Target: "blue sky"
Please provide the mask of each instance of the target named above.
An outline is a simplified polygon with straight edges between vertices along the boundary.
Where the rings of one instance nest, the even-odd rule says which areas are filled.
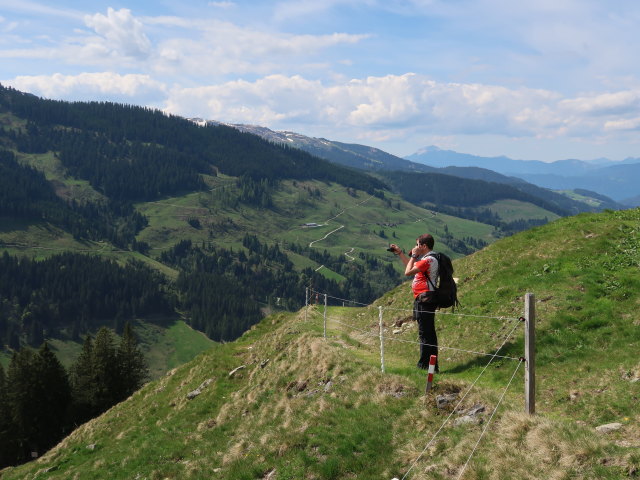
[[[198,117],[230,123],[248,123],[340,141],[374,146],[402,157],[429,145],[480,155],[544,160],[640,157],[640,1],[544,0],[517,2],[510,0],[429,0],[133,1],[127,2],[0,0],[0,82],[42,97],[68,100],[105,100],[149,106],[187,117]]]

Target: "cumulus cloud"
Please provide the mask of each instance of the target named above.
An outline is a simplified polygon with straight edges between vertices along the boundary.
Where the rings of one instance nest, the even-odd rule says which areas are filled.
[[[283,121],[315,122],[324,115],[322,110],[323,102],[320,96],[324,91],[320,82],[305,79],[299,76],[287,77],[280,75],[272,75],[253,82],[240,80],[212,86],[189,88],[180,88],[172,90],[165,107],[168,112],[183,115],[193,115],[213,119],[234,123],[258,123],[264,125],[270,125]]]
[[[145,58],[151,53],[152,47],[151,42],[144,32],[144,26],[141,21],[135,18],[130,10],[126,9],[121,9],[117,11],[109,7],[106,16],[99,13],[92,16],[89,15],[85,16],[85,24],[96,32],[101,37],[94,43],[88,47],[110,54],[116,54],[139,59]]]
[[[586,138],[620,130],[637,129],[640,112],[637,92],[625,91],[607,95],[582,96],[578,98],[564,98],[560,93],[539,89],[517,88],[477,84],[441,83],[414,73],[352,80],[327,86],[318,80],[309,80],[299,76],[271,75],[255,81],[235,81],[207,87],[177,88],[170,91],[165,107],[168,112],[203,117],[233,123],[251,123],[286,129],[293,125],[312,124],[319,130],[350,131],[354,137],[377,139],[396,137],[420,131],[436,135],[501,135],[517,138]]]
[[[72,98],[90,100],[105,98],[114,99],[114,98],[127,99],[133,103],[138,103],[142,100],[154,98],[158,101],[166,90],[166,86],[146,75],[134,74],[122,75],[110,72],[101,73],[83,73],[76,75],[65,75],[61,74],[34,76],[19,76],[7,83],[19,90],[26,91],[48,98]]]
[[[568,99],[561,102],[560,106],[569,110],[581,113],[596,115],[618,115],[636,112],[640,107],[640,90],[629,90],[614,93],[596,94],[589,97],[582,96],[574,99]]]

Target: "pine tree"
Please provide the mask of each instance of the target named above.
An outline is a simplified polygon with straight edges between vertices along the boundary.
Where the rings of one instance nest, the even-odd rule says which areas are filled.
[[[135,335],[128,321],[125,326],[122,338],[117,353],[117,360],[120,384],[119,386],[118,399],[123,400],[140,388],[143,384],[148,375],[148,367],[144,357],[138,346]]]
[[[26,348],[15,354],[10,364],[6,381],[6,402],[11,433],[9,448],[11,452],[10,463],[19,463],[29,459],[32,452],[41,453],[50,447],[62,437],[70,395],[67,373],[45,342],[37,354]]]
[[[37,399],[37,388],[38,380],[36,375],[34,353],[28,349],[23,349],[13,354],[7,373],[7,399],[9,414],[9,421],[13,429],[12,446],[14,453],[13,463],[18,463],[30,459],[30,452],[38,446],[33,444],[32,439],[36,437],[38,426],[34,416],[39,406]]]
[[[82,351],[71,368],[70,373],[70,378],[72,397],[73,401],[72,414],[73,419],[76,424],[80,424],[91,418],[96,412],[95,398],[96,386],[95,378],[93,370],[93,341],[91,336],[88,334],[84,341]]]
[[[113,335],[109,329],[102,327],[97,333],[93,348],[92,357],[92,368],[95,384],[94,404],[98,413],[102,413],[112,406],[117,402],[118,380],[118,371],[117,358]]]
[[[10,420],[7,385],[6,377],[4,369],[0,363],[0,469],[10,465],[13,463],[14,452],[12,450],[12,424]]]
[[[38,408],[34,415],[38,425],[38,429],[33,441],[41,451],[54,445],[62,436],[68,415],[68,407],[71,396],[71,391],[68,379],[68,374],[46,342],[45,342],[34,359],[34,365],[38,382],[36,389]]]

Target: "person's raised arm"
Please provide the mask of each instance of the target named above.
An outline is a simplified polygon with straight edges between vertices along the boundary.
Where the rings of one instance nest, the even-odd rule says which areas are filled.
[[[405,266],[409,263],[410,259],[409,259],[398,245],[394,244],[390,244],[389,248],[394,254],[398,256]]]

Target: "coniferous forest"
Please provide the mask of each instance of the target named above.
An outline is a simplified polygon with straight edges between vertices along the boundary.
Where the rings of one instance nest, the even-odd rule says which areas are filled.
[[[85,338],[82,351],[69,371],[64,368],[46,342],[36,351],[29,348],[22,348],[14,353],[7,371],[0,365],[0,468],[25,462],[41,454],[82,423],[100,414],[132,394],[142,385],[147,376],[147,367],[128,322],[124,327],[122,337],[118,344],[110,330],[102,326],[94,340],[90,335]]]
[[[291,262],[278,245],[268,246],[260,242],[257,236],[246,234],[242,245],[250,252],[246,255],[243,250],[236,252],[211,245],[193,245],[191,241],[183,241],[161,255],[161,261],[180,268],[180,273],[176,283],[181,308],[190,312],[189,321],[193,327],[204,332],[211,338],[217,340],[233,340],[261,319],[261,306],[271,305],[292,310],[304,305],[303,291],[310,283],[316,289],[340,298],[346,298],[365,303],[383,294],[391,284],[397,283],[398,275],[389,265],[365,256],[365,264],[347,263],[326,253],[322,253],[294,244],[287,246],[289,250],[303,253],[345,276],[347,280],[341,283],[328,279],[310,268],[304,269],[301,273],[294,270]]]
[[[14,257],[4,253],[0,258],[0,342],[15,351],[25,344],[37,347],[47,338],[63,337],[79,341],[82,335],[95,330],[106,323],[120,333],[126,321],[156,314],[170,314],[174,304],[172,296],[164,290],[165,278],[140,263],[129,263],[122,266],[113,261],[76,253],[66,253],[55,255],[40,261]]]

